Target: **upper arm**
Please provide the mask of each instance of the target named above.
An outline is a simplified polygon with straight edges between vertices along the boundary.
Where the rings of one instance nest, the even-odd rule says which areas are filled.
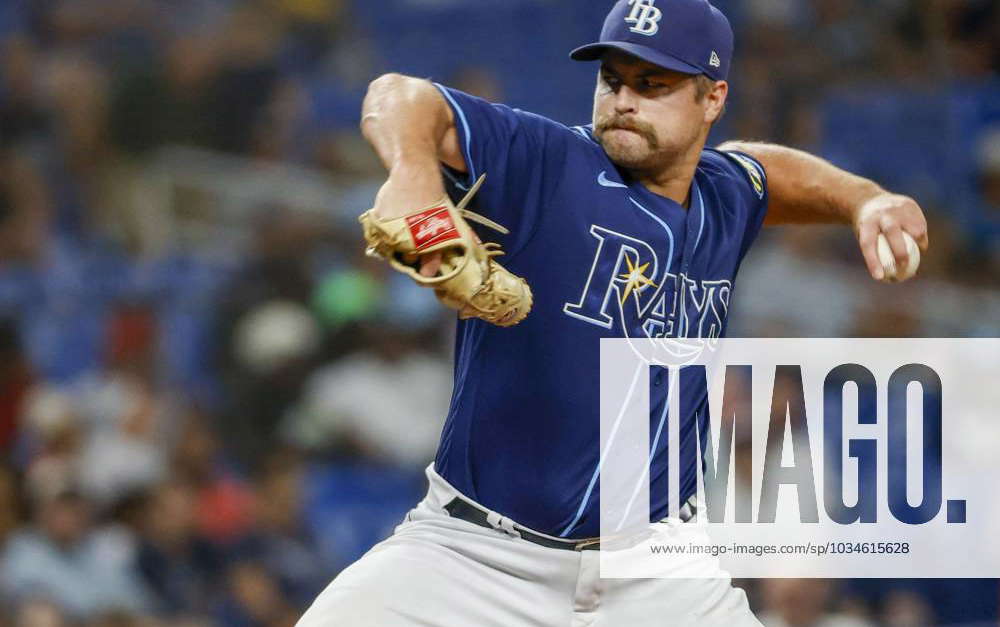
[[[845,218],[830,201],[831,188],[842,181],[841,175],[854,179],[858,178],[836,168],[823,159],[799,150],[774,144],[755,142],[729,141],[719,146],[719,150],[740,152],[752,156],[765,169],[769,200],[768,212],[764,224],[768,226],[787,224],[833,223],[844,222]],[[838,176],[830,178],[834,171]]]

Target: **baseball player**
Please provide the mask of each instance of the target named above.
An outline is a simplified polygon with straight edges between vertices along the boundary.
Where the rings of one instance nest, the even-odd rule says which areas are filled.
[[[900,268],[908,266],[906,234],[927,249],[926,222],[917,203],[802,152],[769,144],[733,142],[706,149],[708,132],[725,108],[734,38],[727,18],[705,0],[619,0],[607,16],[599,41],[572,51],[573,60],[598,62],[592,125],[571,127],[416,78],[390,74],[372,82],[363,107],[362,130],[390,173],[362,222],[370,251],[434,290],[443,303],[459,311],[453,398],[435,461],[428,469],[429,492],[391,536],[338,576],[301,619],[300,626],[459,627],[710,625],[757,625],[743,593],[726,578],[606,580],[599,578],[599,371],[599,339],[629,337],[714,338],[724,335],[738,267],[763,224],[837,222],[852,225],[872,277],[884,278],[875,240],[883,233]],[[684,523],[667,518],[667,437],[655,439],[650,475],[651,525]],[[650,377],[651,431],[661,425],[667,387],[659,375]],[[681,503],[694,492],[696,461],[681,468]],[[693,414],[679,417],[681,438],[693,437]]]

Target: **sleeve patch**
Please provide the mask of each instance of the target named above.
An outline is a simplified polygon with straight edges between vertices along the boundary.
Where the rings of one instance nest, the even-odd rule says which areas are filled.
[[[765,192],[762,174],[757,164],[750,159],[740,154],[734,153],[726,153],[736,160],[747,172],[751,183],[755,192],[761,200],[763,199]]]

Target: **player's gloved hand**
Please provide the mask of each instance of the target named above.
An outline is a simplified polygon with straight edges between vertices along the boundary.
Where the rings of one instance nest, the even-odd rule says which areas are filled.
[[[877,247],[878,237],[882,233],[887,240],[896,262],[896,268],[907,268],[909,264],[909,255],[903,233],[909,234],[915,241],[921,251],[926,251],[929,244],[927,221],[919,205],[910,197],[884,192],[873,197],[860,205],[855,213],[853,227],[868,269],[872,277],[877,280],[882,280],[885,274],[883,264],[880,260]]]
[[[392,267],[408,275],[420,285],[433,288],[438,299],[447,306],[457,310],[461,318],[478,317],[499,326],[512,326],[525,318],[532,307],[532,293],[526,282],[503,268],[494,258],[503,254],[497,244],[482,243],[465,220],[472,220],[504,233],[508,232],[504,227],[464,209],[484,181],[484,174],[456,207],[447,196],[418,210],[389,217],[383,211],[369,210],[359,218],[368,247],[367,254],[387,259]]]
[[[410,211],[413,206],[427,206],[441,198],[445,193],[440,174],[440,166],[435,158],[426,163],[407,163],[393,168],[387,181],[382,185],[377,194],[371,212],[381,220],[401,217]],[[404,263],[419,266],[421,276],[434,277],[440,268],[441,252],[433,252],[425,255],[412,254],[404,256]]]

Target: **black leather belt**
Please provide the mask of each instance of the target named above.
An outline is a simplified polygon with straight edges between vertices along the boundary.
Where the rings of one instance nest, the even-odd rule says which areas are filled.
[[[541,546],[558,549],[579,551],[586,550],[595,550],[600,548],[600,540],[596,538],[583,540],[568,540],[562,541],[549,538],[532,532],[516,524],[512,529],[520,538]],[[487,528],[503,530],[489,523],[487,512],[472,505],[457,497],[443,507],[450,516]]]
[[[564,540],[553,539],[530,531],[514,523],[512,531],[522,539],[544,547],[573,551],[594,550],[600,549],[601,539],[597,538],[574,540],[570,539]],[[457,497],[443,507],[451,517],[460,519],[478,526],[507,532],[507,530],[497,527],[489,522],[487,512]],[[692,498],[681,508],[680,519],[685,523],[695,516],[694,499]]]

